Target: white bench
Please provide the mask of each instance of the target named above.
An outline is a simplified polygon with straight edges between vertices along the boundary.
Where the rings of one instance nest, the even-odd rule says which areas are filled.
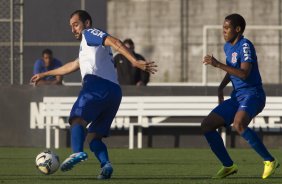
[[[72,107],[77,98],[78,97],[43,97],[43,106],[41,109],[41,113],[43,114],[44,118],[43,118],[45,122],[44,125],[46,129],[46,148],[51,148],[51,130],[54,129],[54,136],[55,148],[59,148],[59,129],[64,129],[69,127],[69,123],[66,121],[68,118]],[[126,122],[129,128],[130,117],[137,117],[138,105],[137,101],[130,97],[122,98],[122,103],[112,124],[112,127],[123,127]]]
[[[146,128],[156,126],[200,126],[200,122],[188,123],[162,122],[148,122],[142,123],[142,117],[159,116],[169,117],[176,116],[201,117],[203,118],[208,115],[213,108],[217,106],[217,97],[213,96],[201,96],[169,97],[162,97],[143,97],[140,102],[141,109],[138,113],[141,119],[138,120],[138,123],[131,123],[129,129],[129,148],[132,149],[134,148],[134,127],[138,127],[137,138],[137,148],[142,148],[142,128]],[[282,127],[281,119],[282,115],[282,97],[267,97],[266,105],[263,111],[254,118],[249,127],[257,129],[261,128],[267,130],[271,129],[273,131],[281,129]],[[222,129],[221,135],[225,145],[226,143],[226,134],[225,129]],[[226,100],[230,97],[225,97]]]
[[[154,126],[171,126],[175,127],[194,126],[200,126],[200,122],[186,122],[182,123],[172,122],[161,122],[170,117],[201,117],[203,118],[208,115],[213,108],[217,105],[217,97],[213,96],[138,96],[127,97],[123,97],[123,98],[118,112],[115,121],[119,118],[128,117],[137,117],[137,122],[129,122],[129,149],[134,149],[134,130],[137,126],[137,148],[142,148],[142,129]],[[61,117],[68,117],[72,106],[76,99],[76,97],[43,97],[44,109],[44,115],[46,118],[46,148],[50,147],[51,133],[50,134],[52,127],[55,131],[55,148],[59,148],[59,128],[64,128],[69,125],[61,122]],[[277,123],[282,115],[282,97],[268,97],[266,106],[263,112],[258,115],[253,121],[257,123],[251,123],[249,127],[260,128],[282,128],[281,124]],[[223,130],[222,136],[225,143],[226,135]],[[265,120],[265,117],[270,118],[267,124]]]

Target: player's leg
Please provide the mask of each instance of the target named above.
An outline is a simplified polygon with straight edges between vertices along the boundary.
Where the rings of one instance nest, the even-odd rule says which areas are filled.
[[[203,121],[201,125],[204,135],[206,139],[209,144],[211,149],[217,157],[225,167],[229,167],[233,165],[233,162],[230,157],[224,145],[222,138],[216,129],[224,126],[225,125],[224,120],[224,119],[215,113],[213,112],[211,112]]]
[[[95,133],[88,133],[87,136],[87,141],[89,144],[90,150],[93,152],[100,163],[101,167],[102,167],[106,164],[110,162],[109,159],[107,148],[105,144],[104,144],[102,140],[103,136],[99,135]]]
[[[270,176],[274,173],[276,168],[279,167],[279,164],[269,152],[265,146],[256,133],[256,132],[249,128],[248,126],[251,121],[252,118],[256,116],[259,112],[261,112],[264,106],[264,100],[259,98],[256,96],[250,96],[252,97],[247,97],[239,103],[241,103],[241,104],[238,111],[235,116],[233,125],[236,130],[250,145],[259,155],[263,158],[265,166],[264,172],[262,178],[266,178]]]
[[[70,121],[71,127],[71,145],[73,153],[67,158],[64,161],[61,165],[61,171],[67,171],[72,169],[74,165],[75,165],[85,160],[87,160],[88,156],[86,152],[83,151],[83,147],[85,139],[85,134],[87,123],[81,118],[75,118]]]
[[[87,123],[83,119],[79,118],[74,118],[70,123],[71,125],[71,129],[70,127],[71,133],[71,146],[73,153],[82,152],[83,152],[83,147],[85,139],[85,135]]]
[[[249,128],[248,126],[251,120],[251,119],[246,111],[241,111],[238,111],[235,116],[233,126],[238,133],[243,137],[258,154],[266,161],[273,161],[274,159],[268,151],[260,139],[257,135],[256,132]]]
[[[237,167],[233,162],[228,153],[222,139],[220,135],[216,130],[218,128],[229,125],[232,119],[232,115],[234,117],[236,111],[235,106],[232,101],[231,99],[225,101],[221,104],[216,107],[203,121],[201,125],[201,127],[208,142],[211,148],[211,149],[217,157],[221,162],[223,166],[217,173],[213,178],[223,178],[227,176],[237,172],[238,168]]]
[[[109,159],[107,147],[105,143],[102,140],[103,137],[108,137],[111,125],[112,122],[115,116],[117,109],[115,112],[105,113],[95,122],[90,124],[90,125],[88,129],[87,139],[89,144],[90,149],[94,154],[100,163],[101,171],[97,178],[100,179],[110,179],[113,172],[113,169]]]
[[[101,171],[99,175],[98,174],[98,179],[110,179],[113,172],[113,169],[111,163],[109,159],[108,152],[106,144],[102,141],[103,136],[99,135],[95,133],[88,133],[87,137],[87,141],[88,139],[90,149],[94,154],[100,163]]]
[[[70,128],[71,136],[71,146],[73,154],[72,154],[62,162],[60,168],[63,172],[71,170],[74,166],[82,161],[86,160],[88,158],[87,154],[83,151],[83,147],[86,135],[85,133],[87,124],[88,124],[86,120],[85,119],[85,110],[87,106],[87,99],[85,98],[86,92],[82,90],[81,91],[75,103],[72,108],[70,115],[69,122],[71,126]]]
[[[118,110],[121,100],[121,90],[119,86],[115,84],[109,84],[109,96],[108,96],[106,101],[105,102],[104,110],[103,111],[96,120],[92,122],[88,128],[88,132],[87,139],[88,140],[90,149],[94,154],[99,161],[100,162],[101,170],[100,174],[98,175],[98,179],[110,179],[113,172],[113,169],[109,159],[107,147],[103,142],[102,139],[104,137],[108,137],[109,135],[111,125],[116,114]]]
[[[99,109],[98,109],[93,112],[93,104],[95,104],[96,106],[100,105],[95,102],[95,96],[90,91],[85,89],[85,85],[84,87],[80,92],[79,96],[74,104],[70,113],[69,122],[71,126],[70,128],[71,136],[71,146],[73,153],[81,152],[83,151],[83,147],[86,135],[86,127],[88,124],[93,118],[98,116],[100,112]]]
[[[85,131],[87,124],[98,117],[100,113],[100,108],[96,108],[101,106],[101,103],[100,96],[104,96],[96,93],[92,93],[88,90],[82,89],[71,111],[70,115],[69,122],[71,125],[71,145],[73,152],[61,165],[61,169],[62,171],[66,171],[70,170],[77,164],[82,161],[86,160],[88,156],[84,151],[83,153],[83,147],[86,135]],[[84,88],[86,87],[88,86],[84,86]]]

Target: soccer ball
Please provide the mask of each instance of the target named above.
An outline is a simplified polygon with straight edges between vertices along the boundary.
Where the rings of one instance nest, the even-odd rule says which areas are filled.
[[[49,150],[45,151],[44,151],[38,154],[35,161],[37,169],[42,173],[46,175],[48,175],[53,173],[57,171],[60,165],[59,158],[55,153]]]

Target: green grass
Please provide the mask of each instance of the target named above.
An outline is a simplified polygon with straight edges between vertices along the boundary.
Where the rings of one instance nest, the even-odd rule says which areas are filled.
[[[86,184],[106,184],[140,184],[152,183],[155,184],[178,184],[182,183],[188,184],[192,183],[199,184],[239,184],[282,183],[282,172],[279,168],[275,175],[267,180],[260,179],[263,167],[260,157],[255,154],[253,150],[249,149],[231,149],[230,154],[239,167],[239,173],[222,180],[213,180],[209,177],[214,174],[221,166],[210,150],[204,149],[146,149],[140,150],[114,149],[109,150],[112,163],[114,167],[114,174],[112,179],[108,181],[99,181],[95,179],[99,171],[99,165],[90,152],[86,150],[90,156],[89,160],[77,166],[71,171],[64,173],[59,171],[52,175],[48,176],[43,175],[36,170],[34,162],[36,155],[44,149],[32,148],[0,148],[0,184],[12,183],[29,184],[35,183],[42,184],[71,184],[75,183]],[[54,151],[59,155],[62,160],[70,153],[70,149],[60,149]],[[270,150],[278,159],[282,160],[282,150]]]

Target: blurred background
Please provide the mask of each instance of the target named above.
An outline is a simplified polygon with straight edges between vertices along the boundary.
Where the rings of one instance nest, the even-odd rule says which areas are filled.
[[[32,75],[35,60],[41,57],[42,50],[46,48],[52,49],[55,57],[66,63],[78,57],[79,43],[73,37],[69,24],[69,16],[74,10],[85,9],[91,14],[95,27],[102,29],[122,40],[130,37],[135,43],[135,50],[146,58],[158,62],[158,72],[151,77],[147,87],[123,86],[123,95],[128,96],[182,96],[205,95],[216,97],[216,87],[222,79],[225,73],[210,67],[206,67],[201,64],[202,56],[208,53],[225,63],[223,48],[224,41],[222,35],[221,25],[226,15],[237,12],[246,19],[247,25],[244,35],[254,43],[257,52],[260,70],[267,94],[271,96],[281,96],[282,70],[282,60],[281,56],[282,48],[282,0],[156,0],[19,0],[0,0],[0,101],[2,105],[0,109],[1,120],[0,127],[0,146],[45,146],[45,128],[38,126],[38,116],[40,105],[44,96],[77,96],[80,86],[81,77],[79,71],[64,78],[64,86],[45,86],[36,88],[29,85],[29,81]],[[199,126],[195,128],[150,128],[144,131],[144,147],[208,147],[199,130]],[[128,147],[128,127],[121,127],[113,129],[113,137],[108,144],[114,147]],[[276,147],[281,147],[281,131],[278,127],[274,132],[262,131],[261,135],[269,146]],[[68,129],[60,129],[60,146],[68,146]],[[243,147],[247,145],[239,139],[233,143],[233,147]],[[227,132],[228,140],[235,136],[231,130]],[[6,141],[8,135],[16,135]],[[227,89],[226,96],[231,90]],[[281,123],[280,118],[276,123]],[[231,145],[230,140],[227,145]],[[201,118],[196,119],[200,122]]]
[[[236,12],[243,15],[247,23],[245,36],[255,43],[262,77],[265,84],[281,84],[281,33],[282,11],[282,2],[278,0],[246,0],[233,0],[229,1],[221,0],[63,0],[59,1],[51,0],[0,0],[0,6],[0,36],[0,84],[28,84],[31,76],[34,62],[41,55],[41,51],[45,48],[49,48],[54,51],[54,55],[65,63],[77,57],[79,44],[73,37],[69,25],[69,16],[75,9],[86,9],[92,15],[95,27],[102,29],[121,39],[132,38],[135,43],[136,50],[148,59],[156,61],[159,66],[159,72],[151,78],[151,83],[167,82],[203,83],[203,68],[201,61],[203,54],[203,47],[207,47],[206,53],[212,54],[224,62],[224,53],[222,49],[224,42],[221,32],[221,26],[226,15]],[[207,78],[206,83],[218,83],[224,74],[209,67],[206,72]],[[65,77],[65,82],[81,82],[80,75],[76,74]],[[206,34],[202,35],[206,25],[216,25],[220,26],[207,28]],[[248,27],[256,25],[257,29],[248,29]]]

